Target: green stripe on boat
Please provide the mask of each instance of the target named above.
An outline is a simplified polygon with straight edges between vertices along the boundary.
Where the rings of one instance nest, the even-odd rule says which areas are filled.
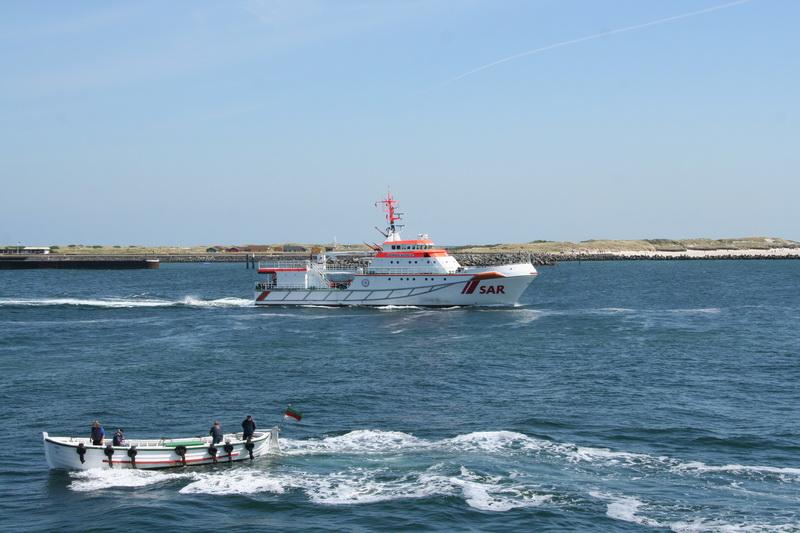
[[[173,448],[179,446],[198,446],[206,444],[201,440],[183,440],[179,441],[172,441],[164,443],[164,447],[171,447]]]

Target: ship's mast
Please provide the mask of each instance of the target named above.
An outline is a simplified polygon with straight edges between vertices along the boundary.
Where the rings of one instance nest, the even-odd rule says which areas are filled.
[[[397,211],[397,202],[389,191],[386,198],[377,202],[375,205],[382,204],[386,215],[386,219],[388,223],[387,232],[387,240],[394,240],[399,238],[399,230],[405,226],[397,223],[402,219],[402,213]]]

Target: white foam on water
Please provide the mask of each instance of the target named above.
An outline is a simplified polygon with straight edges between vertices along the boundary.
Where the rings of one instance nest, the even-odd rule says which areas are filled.
[[[469,506],[479,510],[500,512],[507,511],[517,508],[538,506],[551,500],[551,495],[535,493],[531,488],[518,485],[505,486],[501,484],[504,479],[500,476],[480,476],[462,466],[460,477],[451,477],[447,480],[452,484],[460,488],[465,501]]]
[[[100,298],[53,298],[31,299],[0,299],[0,306],[32,306],[36,307],[57,306],[80,306],[106,308],[145,308],[183,306],[196,307],[248,307],[253,306],[253,301],[244,298],[228,297],[206,300],[191,296],[178,300],[170,300],[154,298],[122,298],[118,297]]]
[[[375,478],[384,471],[379,470],[353,469],[345,472],[339,472],[313,479],[304,489],[310,500],[318,504],[333,505],[343,505],[364,504],[403,499],[415,499],[440,495],[450,495],[455,493],[454,488],[448,484],[446,477],[424,473],[418,476],[408,475],[392,480],[379,480]]]
[[[327,475],[309,477],[294,485],[303,488],[312,502],[325,505],[354,505],[406,499],[415,499],[442,496],[461,496],[468,505],[474,508],[486,511],[507,511],[515,508],[537,506],[551,499],[551,495],[541,495],[534,492],[532,488],[516,485],[503,487],[501,477],[489,476],[481,480],[462,466],[460,476],[448,476],[439,472],[440,465],[435,465],[418,474],[408,474],[398,478],[388,480],[384,479],[386,472],[382,469],[367,470],[359,468]]]
[[[700,462],[691,462],[681,463],[673,467],[673,471],[677,472],[702,473],[715,473],[717,472],[739,474],[746,473],[750,474],[773,475],[779,476],[782,480],[787,481],[793,478],[800,480],[800,468],[733,464],[723,465],[710,465]]]
[[[527,436],[521,433],[509,431],[485,431],[483,432],[474,432],[439,441],[443,445],[447,447],[453,447],[463,451],[503,452],[517,450],[538,451],[547,447],[547,442]]]
[[[400,432],[372,430],[356,430],[343,435],[316,439],[300,440],[282,439],[282,445],[285,453],[291,455],[329,453],[358,453],[381,452],[394,452],[430,446],[430,443],[406,433]]]
[[[175,305],[175,302],[171,301],[156,299],[135,299],[115,298],[93,299],[67,298],[46,298],[44,299],[0,299],[0,306],[83,306],[109,308],[150,307],[161,307]]]
[[[641,454],[629,452],[623,452],[615,451],[603,448],[577,446],[575,450],[570,454],[570,460],[574,461],[593,462],[600,462],[610,465],[623,464],[646,463],[656,461],[661,462],[669,459],[665,458],[658,458],[645,454]]]
[[[588,495],[607,502],[607,516],[613,519],[623,521],[654,528],[669,529],[678,533],[698,533],[702,532],[725,533],[789,532],[800,530],[800,524],[773,524],[740,522],[736,523],[730,523],[718,518],[711,519],[701,518],[692,520],[661,521],[641,515],[642,507],[647,507],[641,500],[630,496],[610,494],[592,490]]]
[[[800,468],[740,465],[710,465],[697,461],[688,462],[665,456],[660,456],[552,441],[533,437],[514,431],[490,431],[474,432],[439,440],[426,440],[401,432],[373,430],[357,430],[347,434],[319,439],[297,440],[287,439],[283,440],[285,453],[289,455],[338,454],[383,454],[404,453],[427,450],[485,453],[505,456],[534,455],[570,463],[595,465],[603,467],[618,467],[649,471],[666,471],[682,475],[702,475],[710,473],[722,473],[734,476],[775,476],[778,480],[788,483],[800,481]]]
[[[666,311],[677,314],[717,314],[721,312],[720,308],[712,307],[714,308],[698,308],[676,309],[670,309]]]
[[[393,305],[389,305],[381,306],[377,306],[376,309],[384,311],[405,310],[420,310],[425,309],[419,306],[409,305]]]
[[[729,523],[719,520],[707,520],[700,519],[688,522],[684,521],[677,521],[669,523],[669,528],[677,533],[768,533],[797,532],[800,528],[800,523],[790,524],[740,523]]]
[[[85,471],[71,472],[70,475],[73,480],[68,487],[72,490],[79,492],[88,492],[113,488],[138,488],[183,479],[191,479],[197,475],[196,473],[171,473],[159,471],[131,469],[91,469]]]
[[[513,325],[518,327],[522,325],[528,324],[536,320],[545,315],[542,311],[526,308],[521,308],[519,309],[513,309],[516,314],[516,319]]]
[[[183,494],[230,495],[252,495],[261,493],[282,494],[291,489],[303,491],[311,502],[322,505],[357,505],[399,500],[446,496],[463,498],[464,502],[471,507],[484,511],[502,512],[518,508],[537,506],[552,500],[552,495],[537,493],[534,488],[515,483],[508,476],[482,475],[473,472],[462,466],[459,475],[446,475],[441,464],[436,464],[421,472],[412,472],[395,476],[386,468],[371,468],[355,467],[342,471],[323,474],[313,474],[303,471],[274,473],[258,470],[222,471],[196,474],[179,492]]]
[[[255,470],[239,470],[234,472],[216,473],[205,473],[197,475],[196,479],[178,491],[183,494],[235,495],[246,495],[262,493],[284,494],[285,488],[280,479],[272,477],[267,472]]]
[[[650,527],[662,528],[667,526],[657,521],[637,514],[644,503],[636,498],[628,496],[623,496],[604,493],[596,491],[591,491],[589,495],[597,499],[603,500],[607,502],[607,508],[606,515],[612,519],[634,523]]]
[[[254,307],[254,300],[234,297],[226,297],[209,300],[205,300],[191,296],[187,296],[179,303],[193,307]]]

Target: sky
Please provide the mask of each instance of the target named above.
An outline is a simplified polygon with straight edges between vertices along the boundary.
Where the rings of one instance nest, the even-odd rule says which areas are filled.
[[[0,3],[0,244],[177,244],[376,241],[384,216],[373,204],[391,189],[406,216],[407,236],[425,232],[442,244],[561,240],[765,236],[800,239],[800,3],[793,0],[353,0],[108,1],[5,1]]]

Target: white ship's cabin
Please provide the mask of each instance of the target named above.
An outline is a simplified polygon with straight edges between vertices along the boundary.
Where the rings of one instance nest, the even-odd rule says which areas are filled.
[[[262,280],[257,283],[257,290],[266,290],[278,287],[287,288],[308,288],[309,276],[312,269],[311,261],[271,261],[269,262],[260,262],[258,266],[258,273],[263,276]]]
[[[408,240],[400,240],[398,234],[390,234],[371,262],[367,270],[369,274],[395,273],[446,274],[453,273],[460,269],[460,265],[454,257],[450,256],[446,250],[438,247],[425,235],[420,235],[418,239]]]

